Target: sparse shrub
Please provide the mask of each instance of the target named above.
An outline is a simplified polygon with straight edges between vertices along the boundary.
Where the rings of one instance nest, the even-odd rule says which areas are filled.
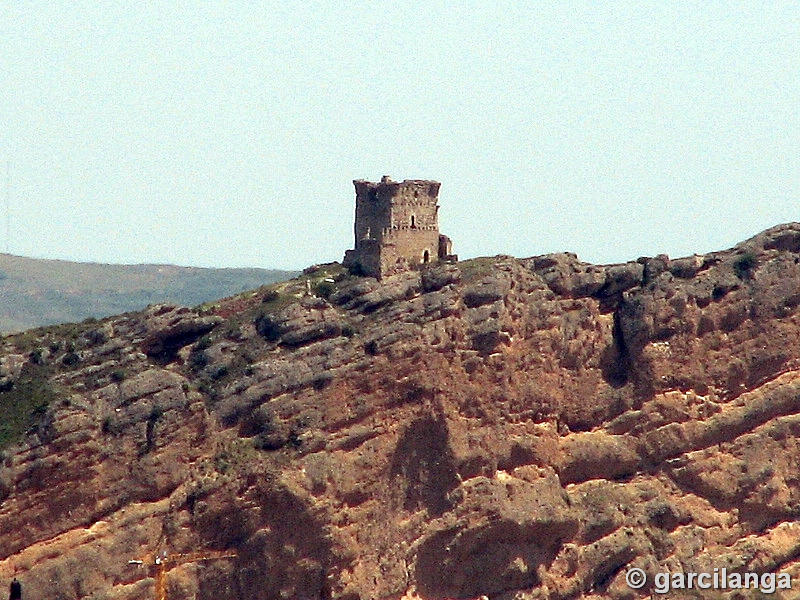
[[[302,439],[299,431],[292,430],[289,435],[288,441],[292,446],[293,448],[298,449],[302,446]]]
[[[36,365],[40,365],[44,364],[44,354],[45,350],[42,348],[37,348],[30,352],[29,358],[31,362]]]
[[[98,328],[96,329],[92,329],[86,332],[85,337],[87,341],[90,345],[97,345],[102,344],[108,341],[108,334],[102,329]]]
[[[720,300],[721,298],[725,296],[728,291],[728,289],[722,286],[715,285],[712,291],[712,298],[716,301]]]
[[[262,303],[268,303],[274,301],[278,299],[280,295],[278,291],[274,289],[269,289],[262,295]]]
[[[73,350],[66,353],[62,359],[62,365],[69,367],[73,367],[77,365],[80,361],[80,356]]]
[[[281,332],[281,327],[279,321],[269,314],[261,315],[255,320],[255,324],[257,332],[268,340],[271,341],[276,341],[280,338]]]
[[[108,415],[103,420],[101,427],[102,432],[107,435],[111,435],[116,436],[120,434],[122,430],[122,426],[118,420],[114,416]]]
[[[110,380],[113,382],[118,383],[122,381],[126,378],[126,372],[121,369],[111,371],[110,376]]]
[[[335,284],[333,282],[322,280],[315,285],[313,289],[314,295],[327,299],[332,295],[336,288]]]
[[[211,369],[210,376],[213,380],[218,380],[224,377],[229,373],[229,368],[225,365],[219,365]]]
[[[211,346],[211,339],[209,335],[205,335],[200,337],[196,343],[195,348],[196,351],[201,351],[206,349]]]
[[[333,376],[329,373],[323,373],[318,376],[313,380],[312,385],[315,390],[320,391],[327,387],[333,380]]]
[[[198,391],[208,396],[208,397],[212,404],[217,400],[219,394],[217,390],[213,385],[211,380],[207,378],[203,378],[198,385]]]
[[[275,432],[267,432],[257,435],[253,442],[254,448],[266,451],[275,451],[280,449],[288,443],[288,440],[285,436]]]
[[[241,341],[243,338],[243,333],[239,325],[233,323],[229,323],[226,327],[224,331],[224,336],[228,339],[236,341]]]
[[[741,279],[749,279],[753,270],[757,263],[757,259],[754,253],[751,252],[747,252],[739,257],[733,262],[733,268],[737,276]]]
[[[495,263],[497,262],[497,257],[482,257],[459,262],[458,266],[461,272],[461,279],[466,282],[472,281],[489,274],[493,271]]]
[[[196,350],[196,349],[191,352],[189,356],[188,361],[190,368],[194,371],[200,371],[208,365],[209,361],[208,356],[204,350]]]
[[[265,406],[261,406],[252,412],[248,421],[250,429],[253,433],[272,433],[275,429],[275,417],[273,411]]]
[[[214,456],[214,463],[216,470],[220,473],[224,475],[229,471],[232,466],[231,456],[225,451],[223,451]]]
[[[355,330],[354,328],[351,324],[347,323],[342,327],[342,335],[349,338],[355,335]]]
[[[274,415],[270,409],[262,406],[255,410],[251,415],[247,423],[247,430],[249,434],[255,434],[253,445],[255,449],[267,451],[273,451],[278,450],[285,446],[288,442],[288,435],[285,428],[276,423]]]

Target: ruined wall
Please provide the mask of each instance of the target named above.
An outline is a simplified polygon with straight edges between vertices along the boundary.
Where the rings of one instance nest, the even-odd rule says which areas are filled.
[[[362,274],[380,277],[382,269],[382,259],[381,242],[377,240],[361,240],[358,248],[346,251],[343,263],[344,267],[354,268]]]
[[[360,248],[362,240],[367,239],[381,240],[384,229],[390,226],[391,220],[391,208],[392,196],[370,182],[354,181],[356,192],[356,204],[354,229],[356,249]]]
[[[392,227],[398,229],[438,229],[438,223],[437,216],[438,208],[435,203],[435,198],[432,205],[431,202],[417,201],[394,203],[392,207]]]
[[[425,229],[438,229],[438,208],[437,204],[439,184],[435,182],[416,180],[409,181],[407,180],[398,185],[392,201],[391,227],[398,229],[408,228]]]
[[[384,238],[381,250],[381,265],[384,272],[394,267],[399,259],[405,260],[408,266],[428,262],[435,262],[438,258],[438,231],[434,229],[429,230],[399,229],[390,231]],[[427,252],[427,262],[425,258],[425,252]]]

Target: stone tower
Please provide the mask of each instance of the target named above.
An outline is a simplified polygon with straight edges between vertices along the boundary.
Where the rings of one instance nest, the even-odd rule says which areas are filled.
[[[355,179],[356,202],[354,231],[355,235],[355,248],[345,253],[343,265],[353,270],[379,278],[407,269],[412,266],[449,258],[456,259],[451,254],[451,243],[448,237],[439,234],[438,221],[438,194],[441,183],[428,180],[406,180],[394,183],[387,175],[378,183]]]

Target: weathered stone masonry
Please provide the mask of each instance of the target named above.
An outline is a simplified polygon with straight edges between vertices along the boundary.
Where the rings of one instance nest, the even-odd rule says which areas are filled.
[[[378,278],[407,269],[414,265],[427,263],[452,257],[451,241],[448,237],[439,234],[438,221],[438,204],[439,182],[427,180],[406,180],[394,183],[387,175],[378,183],[355,179],[356,203],[354,232],[355,236],[355,248],[346,252],[343,263],[347,267]]]

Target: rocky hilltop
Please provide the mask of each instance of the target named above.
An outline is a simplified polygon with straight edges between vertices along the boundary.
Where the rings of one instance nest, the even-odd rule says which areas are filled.
[[[397,599],[489,598],[494,599],[649,598],[649,589],[631,590],[625,584],[626,569],[702,571],[787,571],[800,581],[800,319],[800,223],[775,227],[727,251],[672,260],[664,255],[606,267],[588,264],[567,253],[520,259],[501,256],[439,265],[378,281],[349,276],[336,265],[321,266],[292,281],[257,290],[196,310],[164,305],[102,321],[32,331],[3,339],[0,377],[0,442],[5,446],[0,474],[0,582],[18,576],[28,598],[142,600],[154,597],[154,572],[127,561],[162,553],[195,555],[167,563],[167,590],[172,600]],[[201,560],[221,552],[235,552],[236,557]],[[701,598],[736,597],[705,591]]]

